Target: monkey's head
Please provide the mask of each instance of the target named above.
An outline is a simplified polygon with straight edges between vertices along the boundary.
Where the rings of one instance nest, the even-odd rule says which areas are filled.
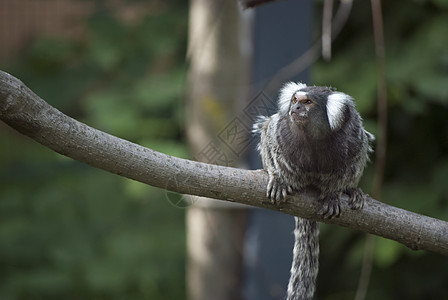
[[[326,87],[308,86],[304,84],[289,82],[281,89],[279,100],[279,112],[281,116],[288,117],[291,125],[295,126],[310,135],[317,138],[322,138],[341,128],[347,119],[350,108],[353,107],[353,102],[351,97],[343,93],[334,91]]]

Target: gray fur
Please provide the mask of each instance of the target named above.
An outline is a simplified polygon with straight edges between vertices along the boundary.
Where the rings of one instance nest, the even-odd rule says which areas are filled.
[[[318,190],[321,207],[319,214],[325,218],[338,217],[341,213],[340,198],[343,193],[349,195],[349,203],[352,209],[362,209],[366,197],[357,186],[368,159],[368,155],[371,150],[368,142],[375,138],[363,128],[361,119],[350,96],[324,87],[308,87],[303,84],[287,83],[279,93],[279,112],[269,117],[260,117],[253,127],[253,132],[261,134],[261,139],[258,148],[262,158],[264,169],[268,172],[269,178],[267,189],[267,196],[274,204],[283,201],[288,194],[310,188]],[[288,290],[287,300],[312,299],[318,270],[318,227],[317,222],[296,218],[294,256]]]

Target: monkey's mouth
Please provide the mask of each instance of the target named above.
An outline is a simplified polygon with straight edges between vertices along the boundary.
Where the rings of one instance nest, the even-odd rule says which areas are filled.
[[[293,122],[298,123],[305,123],[307,120],[308,119],[306,115],[293,112],[290,112],[290,117]]]

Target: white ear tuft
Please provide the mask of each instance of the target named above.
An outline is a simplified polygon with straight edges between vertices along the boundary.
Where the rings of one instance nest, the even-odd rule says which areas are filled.
[[[290,103],[292,97],[295,92],[306,87],[306,84],[301,83],[289,82],[285,84],[284,85],[280,91],[278,102],[278,106],[280,113],[280,114],[285,115],[287,114],[289,109]]]
[[[345,106],[352,101],[350,96],[340,92],[336,92],[328,96],[326,107],[327,109],[327,115],[330,127],[333,130],[339,129],[342,124],[343,120],[344,106]]]

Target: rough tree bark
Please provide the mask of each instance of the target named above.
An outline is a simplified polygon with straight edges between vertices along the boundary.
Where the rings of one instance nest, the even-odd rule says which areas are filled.
[[[328,220],[322,220],[317,213],[319,209],[315,194],[305,193],[287,197],[286,202],[277,206],[273,205],[266,201],[265,190],[268,178],[263,170],[246,170],[201,163],[169,156],[138,145],[92,128],[65,115],[45,102],[16,78],[0,70],[0,119],[13,128],[49,148],[59,153],[98,168],[157,187],[180,193],[208,197],[266,208],[305,218],[355,229],[397,241],[415,250],[422,249],[448,255],[448,222],[421,215],[388,205],[369,198],[363,211],[350,211],[345,197],[341,200],[343,212],[340,218]]]

